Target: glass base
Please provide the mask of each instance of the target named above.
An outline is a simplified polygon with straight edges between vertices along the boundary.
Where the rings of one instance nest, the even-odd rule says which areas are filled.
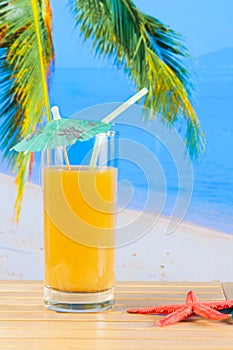
[[[89,293],[69,292],[59,291],[46,286],[44,288],[44,303],[46,308],[52,310],[59,312],[98,312],[112,308],[114,305],[114,287],[106,291]]]

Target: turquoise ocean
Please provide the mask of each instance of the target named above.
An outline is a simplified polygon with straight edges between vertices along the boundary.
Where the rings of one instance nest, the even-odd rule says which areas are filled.
[[[193,161],[194,179],[194,184],[191,202],[184,220],[232,234],[233,234],[233,66],[220,66],[216,67],[203,65],[197,68],[195,108],[207,141],[206,151],[200,162]],[[61,114],[68,117],[86,108],[97,105],[114,102],[123,102],[135,92],[131,84],[121,71],[111,68],[57,68],[51,79],[51,87],[50,92],[51,104],[59,105]],[[123,172],[122,176],[134,181],[134,186],[139,188],[138,197],[128,206],[135,209],[141,209],[141,200],[146,190],[144,182],[140,180],[140,172],[129,162]],[[176,185],[177,178],[167,182],[167,199],[162,214],[170,215],[178,189]],[[37,154],[33,178],[34,182],[39,183],[40,155]],[[164,162],[165,171],[169,175],[172,171],[170,162]],[[8,172],[2,161],[1,172]],[[150,141],[145,139],[140,141],[145,144]],[[142,139],[148,135],[141,134]],[[132,129],[132,133],[137,132]]]

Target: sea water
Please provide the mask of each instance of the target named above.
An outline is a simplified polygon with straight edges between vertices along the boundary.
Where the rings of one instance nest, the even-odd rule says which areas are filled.
[[[194,182],[191,201],[185,216],[184,220],[233,234],[233,68],[200,68],[196,86],[195,108],[207,141],[206,152],[199,162],[193,162]],[[92,106],[115,102],[122,102],[134,94],[135,90],[129,80],[124,77],[123,73],[113,69],[100,68],[96,69],[90,68],[69,69],[65,68],[57,68],[51,82],[50,96],[52,104],[59,105],[62,116],[67,117]],[[179,191],[178,178],[174,164],[169,158],[164,157],[163,150],[155,145],[151,146],[148,134],[141,131],[139,136],[138,129],[132,128],[126,132],[131,139],[140,139],[141,144],[148,145],[161,163],[166,179],[166,201],[161,213],[165,215],[171,215]],[[143,171],[132,162],[121,161],[120,176],[131,182],[136,190],[134,200],[128,203],[128,207],[142,210],[142,202],[146,199],[147,183]],[[39,182],[40,160],[39,152],[36,156],[36,162],[33,177],[34,182]],[[146,209],[150,212],[157,209],[151,206]],[[6,171],[3,164],[1,168]],[[79,113],[80,119],[83,113]]]

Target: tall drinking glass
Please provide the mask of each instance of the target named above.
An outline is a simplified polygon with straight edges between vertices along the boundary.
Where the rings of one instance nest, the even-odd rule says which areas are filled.
[[[115,237],[115,223],[117,172],[116,164],[117,138],[115,131],[97,135],[99,147],[98,156],[98,164],[94,167],[90,167],[88,158],[87,165],[81,164],[71,165],[70,169],[63,161],[63,148],[45,151],[43,156],[42,179],[44,220],[44,299],[46,307],[55,311],[78,312],[99,311],[110,308],[114,305],[114,267],[115,253],[114,249]]]

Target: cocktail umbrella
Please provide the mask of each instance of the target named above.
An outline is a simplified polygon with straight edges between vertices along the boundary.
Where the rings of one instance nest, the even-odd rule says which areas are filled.
[[[39,151],[43,151],[49,149],[56,148],[60,146],[66,146],[71,145],[78,141],[85,141],[100,133],[107,132],[111,128],[111,124],[95,121],[79,120],[68,118],[61,118],[63,119],[53,120],[36,130],[11,148],[18,152]]]
[[[132,105],[134,103],[145,95],[148,91],[145,87],[129,99],[108,115],[99,122],[97,121],[92,121],[80,120],[69,118],[61,118],[58,107],[54,106],[52,109],[54,119],[32,133],[11,148],[18,152],[39,151],[64,146],[63,149],[67,166],[70,169],[69,161],[65,146],[73,144],[78,141],[85,141],[101,133],[109,131],[111,127],[110,122]],[[99,151],[100,143],[95,142],[94,148],[90,164],[91,167],[95,167]]]

